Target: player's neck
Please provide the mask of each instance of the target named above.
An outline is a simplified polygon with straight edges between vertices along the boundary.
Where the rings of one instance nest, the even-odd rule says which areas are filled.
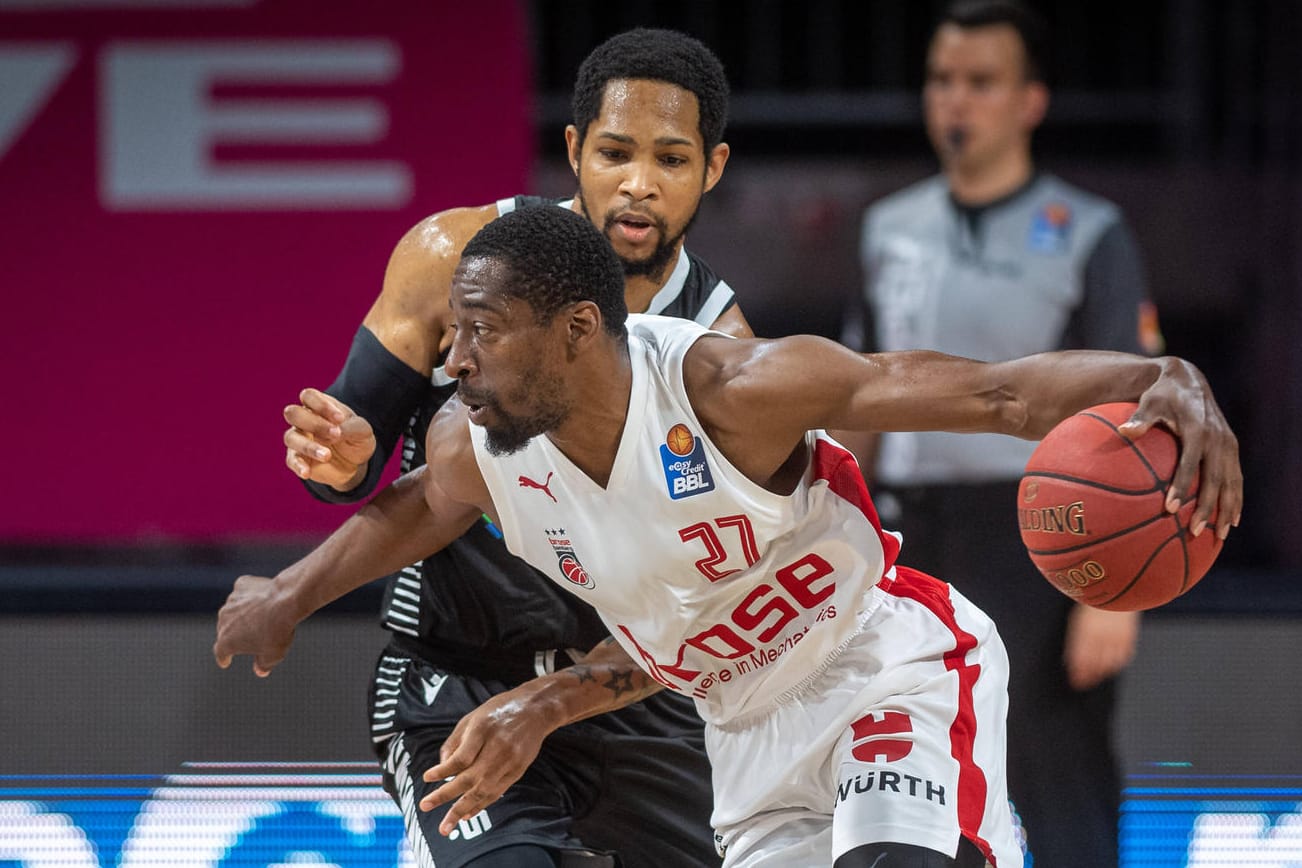
[[[645,275],[629,276],[625,278],[625,298],[630,313],[644,313],[657,293],[661,290],[672,273],[672,269],[667,268],[662,275],[651,276]]]
[[[1033,178],[1034,168],[1029,152],[1018,151],[999,161],[976,167],[969,167],[954,163],[944,169],[951,194],[963,206],[978,207],[1003,199],[1025,186]]]
[[[644,313],[656,295],[660,292],[673,276],[680,258],[684,240],[680,239],[664,265],[659,271],[653,274],[629,276],[625,277],[625,299],[630,313]]]
[[[632,390],[632,373],[627,343],[611,341],[609,357],[603,354],[581,361],[581,373],[573,377],[571,393],[574,397],[571,412],[563,423],[547,434],[548,439],[578,468],[602,488],[606,487],[619,448],[628,414],[628,408]]]

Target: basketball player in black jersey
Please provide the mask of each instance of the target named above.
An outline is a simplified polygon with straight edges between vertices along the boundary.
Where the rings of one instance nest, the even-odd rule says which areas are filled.
[[[448,549],[389,578],[382,617],[391,639],[379,659],[371,692],[372,734],[387,788],[403,810],[409,842],[420,866],[488,866],[615,865],[667,868],[718,864],[709,827],[710,783],[700,720],[689,700],[657,689],[612,642],[594,612],[508,553],[495,527],[484,519]],[[684,317],[738,336],[751,334],[729,288],[682,245],[703,195],[719,181],[730,152],[722,141],[729,89],[719,60],[700,42],[672,31],[639,29],[616,36],[594,50],[579,69],[566,143],[579,188],[572,202],[550,202],[528,197],[434,214],[402,237],[389,261],[381,294],[359,328],[340,376],[325,392],[308,389],[285,411],[287,463],[317,499],[350,504],[371,494],[400,435],[404,471],[423,464],[425,432],[434,413],[455,391],[455,383],[440,380],[442,358],[451,342],[449,288],[464,243],[498,214],[521,207],[572,207],[601,229],[624,264],[628,309]],[[309,603],[279,599],[268,582],[242,576],[219,617],[215,656],[224,667],[237,652],[255,654],[255,671],[265,676],[286,654],[294,625],[314,609]],[[508,782],[527,770],[504,794],[487,783],[458,801],[447,815],[417,811],[416,804],[435,787],[420,776],[455,748]],[[529,701],[491,699],[527,681]]]

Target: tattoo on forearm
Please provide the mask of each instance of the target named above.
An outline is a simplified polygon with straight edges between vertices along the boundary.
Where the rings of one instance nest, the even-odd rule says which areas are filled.
[[[633,671],[611,672],[610,680],[606,682],[603,686],[611,690],[616,698],[626,693],[636,689],[633,684]]]
[[[610,692],[609,701],[616,707],[644,698],[659,691],[661,686],[653,681],[646,673],[631,662],[584,662],[576,663],[564,670],[573,674],[580,684],[591,681]],[[614,638],[607,636],[592,651],[619,645]]]

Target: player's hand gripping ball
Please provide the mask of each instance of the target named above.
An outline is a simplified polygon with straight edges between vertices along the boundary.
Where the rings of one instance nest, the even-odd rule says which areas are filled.
[[[1196,499],[1192,494],[1173,515],[1164,506],[1179,454],[1179,440],[1168,430],[1157,425],[1132,442],[1117,430],[1137,409],[1134,403],[1112,403],[1088,408],[1058,424],[1040,443],[1031,456],[1019,486],[1017,512],[1022,539],[1035,566],[1059,590],[1076,601],[1101,609],[1124,611],[1146,610],[1165,604],[1189,590],[1204,576],[1222,548],[1213,525],[1194,538],[1188,527]]]

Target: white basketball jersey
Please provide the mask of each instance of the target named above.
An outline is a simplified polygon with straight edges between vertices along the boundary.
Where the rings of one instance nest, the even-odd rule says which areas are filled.
[[[742,475],[706,437],[685,391],[682,360],[694,341],[711,332],[691,322],[655,316],[631,316],[629,321],[632,386],[625,426],[607,486],[603,489],[574,465],[544,436],[536,437],[520,452],[499,458],[487,454],[484,429],[471,427],[477,459],[497,509],[508,549],[598,609],[613,635],[658,682],[696,698],[703,719],[716,724],[765,709],[786,694],[798,692],[830,665],[881,599],[880,581],[891,582],[898,541],[882,531],[853,456],[821,432],[808,433],[809,465],[796,491],[786,496],[771,493]]]

